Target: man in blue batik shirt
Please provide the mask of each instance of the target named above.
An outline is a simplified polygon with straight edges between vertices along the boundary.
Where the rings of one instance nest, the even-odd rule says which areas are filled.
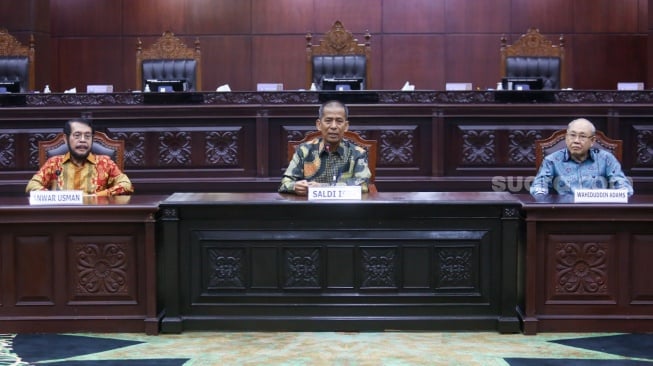
[[[627,189],[630,197],[634,192],[631,182],[623,173],[620,163],[613,154],[605,150],[591,147],[595,141],[595,127],[589,120],[581,118],[569,123],[566,136],[566,148],[552,153],[546,156],[530,188],[530,193],[534,196],[549,194],[553,190],[560,194],[573,194],[574,189]]]

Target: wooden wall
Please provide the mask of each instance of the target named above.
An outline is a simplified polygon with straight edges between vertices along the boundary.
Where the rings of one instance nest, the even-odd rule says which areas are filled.
[[[203,54],[203,86],[207,91],[227,82],[235,90],[254,90],[257,82],[282,82],[287,90],[304,87],[304,53],[306,32],[314,32],[318,39],[337,18],[360,39],[367,29],[372,34],[373,60],[373,85],[379,89],[398,89],[408,80],[420,89],[443,89],[446,82],[472,82],[476,88],[493,87],[498,79],[500,36],[506,34],[510,43],[530,27],[537,27],[554,42],[564,33],[567,46],[567,63],[571,86],[577,89],[614,89],[618,81],[651,81],[649,56],[652,52],[649,0],[271,0],[0,0],[0,27],[5,27],[25,42],[31,33],[37,34],[37,89],[48,83],[56,91],[75,87],[83,91],[87,84],[113,84],[117,92],[135,87],[135,50],[138,37],[148,46],[165,30],[171,30],[189,44],[199,37]]]

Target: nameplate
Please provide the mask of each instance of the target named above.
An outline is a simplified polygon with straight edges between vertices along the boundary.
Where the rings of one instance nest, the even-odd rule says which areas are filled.
[[[624,189],[578,189],[574,191],[574,203],[628,203],[628,191]]]
[[[360,186],[328,186],[324,187],[308,187],[308,200],[360,200],[362,196],[362,191]]]
[[[70,205],[83,204],[83,191],[79,190],[62,190],[58,191],[31,191],[29,201],[30,205]]]

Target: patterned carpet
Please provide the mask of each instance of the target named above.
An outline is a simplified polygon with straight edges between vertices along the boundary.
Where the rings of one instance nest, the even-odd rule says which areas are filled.
[[[653,365],[653,334],[602,334],[544,333],[534,336],[515,334],[504,335],[488,332],[451,332],[439,333],[417,332],[353,333],[321,333],[207,332],[188,332],[176,335],[149,336],[129,333],[93,334],[0,334],[0,365],[150,366],[205,365],[269,365],[302,366],[329,365],[350,366],[469,365],[508,365],[512,366],[551,365]]]

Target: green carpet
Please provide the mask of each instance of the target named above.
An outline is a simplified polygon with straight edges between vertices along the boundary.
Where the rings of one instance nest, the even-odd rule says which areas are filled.
[[[354,366],[463,365],[558,366],[567,365],[653,365],[653,334],[558,333],[529,336],[518,334],[503,335],[491,332],[405,332],[349,333],[326,332],[320,333],[298,332],[279,333],[273,332],[188,332],[181,334],[151,336],[129,333],[91,334],[0,334],[0,365],[153,366],[200,365],[273,365],[300,366],[329,365]]]

